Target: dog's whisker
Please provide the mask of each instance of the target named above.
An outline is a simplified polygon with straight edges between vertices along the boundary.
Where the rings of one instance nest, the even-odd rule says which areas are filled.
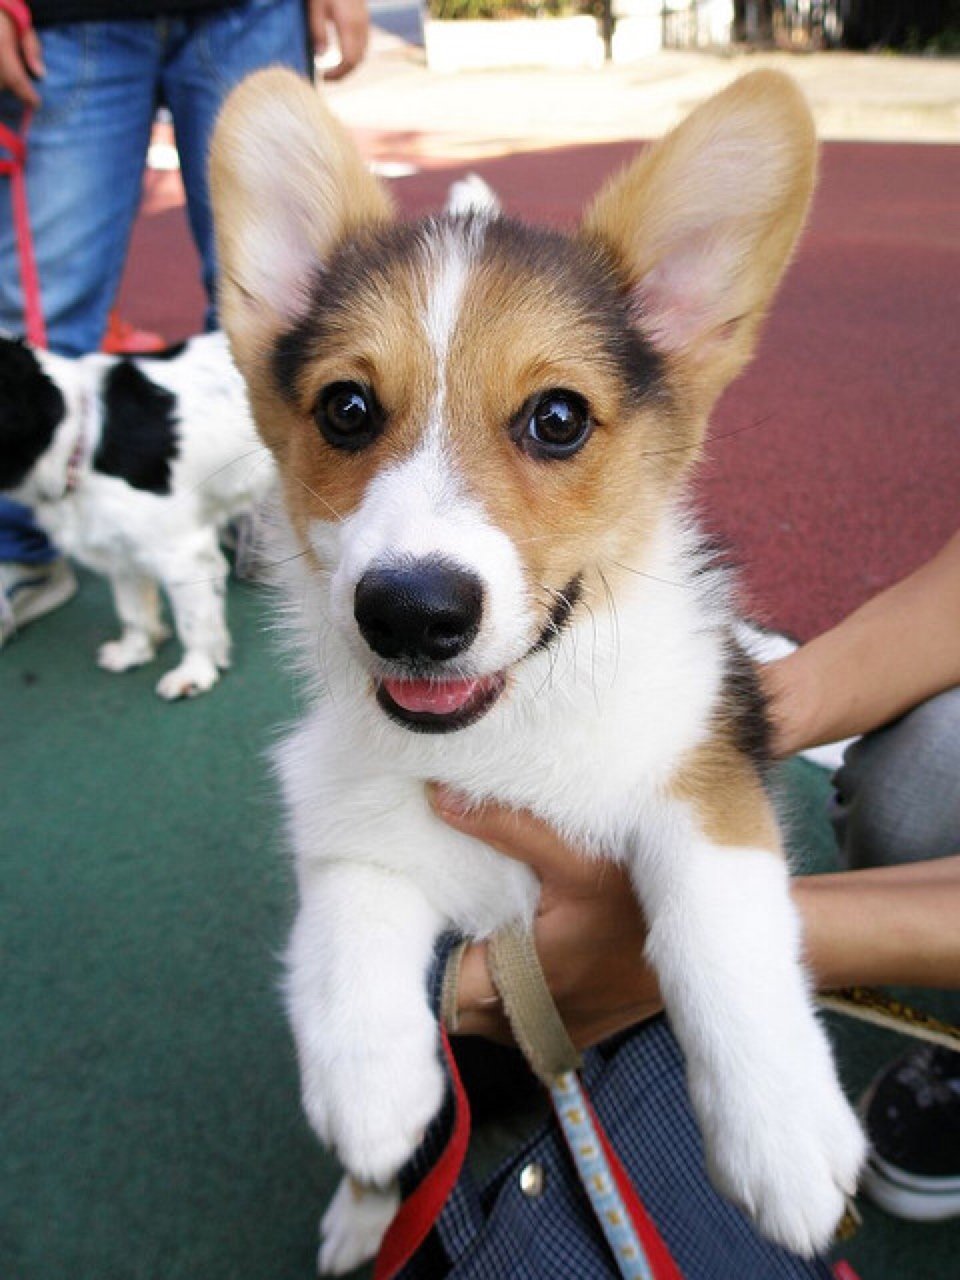
[[[773,419],[775,415],[771,413],[763,416],[746,425],[731,430],[718,435],[708,436],[705,442],[707,448],[711,445],[757,429],[765,425]],[[697,445],[687,444],[660,450],[643,451],[639,456],[643,458],[657,457],[680,453],[695,453]]]
[[[602,569],[598,567],[598,575],[603,587],[608,606],[613,628],[613,640],[614,658],[611,673],[611,689],[615,686],[619,672],[621,648],[621,636],[619,615],[615,598],[609,583]]]
[[[688,582],[680,582],[659,576],[629,565],[617,560],[610,559],[609,563],[623,570],[657,583],[685,590],[691,590],[694,585]]]
[[[337,511],[335,507],[319,494],[298,474],[294,473],[294,477],[301,486],[330,512],[338,523],[343,523],[345,517]]]
[[[257,462],[271,461],[272,457],[266,447],[262,445],[236,456],[207,474],[186,491],[193,493],[198,492],[215,478],[235,465],[252,457],[256,457]]]

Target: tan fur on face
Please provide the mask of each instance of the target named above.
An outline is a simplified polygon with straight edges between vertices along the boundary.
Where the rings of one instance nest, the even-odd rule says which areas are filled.
[[[254,77],[232,97],[217,128],[211,169],[223,276],[222,313],[262,434],[281,464],[291,515],[304,540],[309,521],[339,519],[356,509],[374,476],[418,447],[428,429],[438,431],[460,486],[510,538],[523,560],[531,591],[549,613],[550,595],[579,574],[600,593],[600,575],[643,569],[644,545],[697,449],[712,401],[746,360],[803,218],[812,184],[815,153],[809,111],[785,76],[755,72],[708,102],[610,184],[593,205],[570,252],[553,242],[549,252],[492,222],[468,252],[463,285],[441,353],[424,322],[446,253],[465,230],[428,228],[399,247],[389,240],[388,203],[342,130],[305,83],[278,71]],[[527,399],[551,389],[573,390],[587,400],[596,427],[584,450],[565,460],[545,461],[528,457],[510,431]],[[352,379],[371,387],[387,415],[384,434],[359,454],[334,449],[320,437],[311,412],[324,385]],[[632,324],[661,357],[648,387],[636,387],[611,353],[610,327],[628,333]],[[291,386],[279,386],[270,361],[279,340],[299,324],[309,358]],[[354,273],[331,318],[322,270],[335,287],[347,261]]]

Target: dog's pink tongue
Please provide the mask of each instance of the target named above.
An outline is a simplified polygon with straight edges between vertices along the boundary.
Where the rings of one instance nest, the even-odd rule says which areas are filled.
[[[402,680],[385,678],[382,683],[392,700],[403,709],[413,712],[424,712],[439,715],[455,713],[468,703],[482,683],[479,679],[450,680],[441,682],[425,680]]]

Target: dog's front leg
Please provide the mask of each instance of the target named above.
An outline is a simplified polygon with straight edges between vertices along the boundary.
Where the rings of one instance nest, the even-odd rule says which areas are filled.
[[[156,687],[157,694],[167,700],[196,696],[212,688],[219,678],[219,672],[230,666],[230,640],[227,628],[225,602],[228,567],[212,529],[203,529],[163,558],[162,582],[170,601],[177,633],[184,650],[181,662],[161,678]]]
[[[816,1019],[801,964],[799,922],[788,891],[788,873],[782,857],[763,848],[726,845],[710,839],[680,815],[655,852],[636,857],[634,879],[649,921],[648,955],[658,974],[669,1018],[685,1053],[691,1097],[703,1131],[711,1175],[719,1188],[752,1215],[763,1233],[801,1254],[810,1254],[827,1247],[844,1209],[844,1195],[854,1190],[864,1153],[863,1136],[838,1082],[828,1042]]]
[[[146,576],[133,572],[111,574],[110,582],[116,610],[123,628],[120,639],[103,643],[98,652],[98,663],[103,669],[117,673],[126,671],[151,661],[155,657],[156,648],[170,634],[160,620],[159,599],[156,583]]]
[[[309,1120],[319,1137],[336,1151],[348,1171],[362,1183],[385,1186],[412,1154],[443,1100],[444,1078],[439,1058],[437,1023],[428,1005],[427,978],[435,939],[443,928],[442,918],[410,878],[365,864],[329,863],[300,869],[301,905],[289,945],[287,994],[300,1065],[303,1103]]]

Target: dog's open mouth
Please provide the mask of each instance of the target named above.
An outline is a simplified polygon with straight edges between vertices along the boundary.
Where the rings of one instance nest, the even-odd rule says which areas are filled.
[[[376,694],[378,703],[391,718],[413,730],[428,733],[446,733],[464,728],[480,719],[494,704],[504,690],[506,679],[504,671],[489,676],[461,679],[440,680],[383,678],[377,684]]]

